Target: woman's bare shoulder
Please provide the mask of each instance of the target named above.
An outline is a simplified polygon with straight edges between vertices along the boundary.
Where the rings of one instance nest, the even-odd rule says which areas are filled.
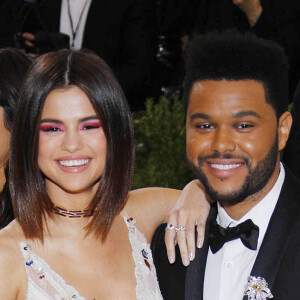
[[[8,225],[4,228],[0,230],[0,247],[3,248],[7,248],[14,252],[17,250],[18,241],[21,237],[21,229],[19,223],[15,220]],[[0,252],[1,255],[3,253],[1,252]]]
[[[15,238],[15,236],[18,237],[19,231],[19,227],[18,222],[14,221],[6,227],[0,231],[0,293],[0,299],[8,299],[6,300],[15,299],[21,299],[19,296],[22,290],[24,290],[25,274],[21,252],[19,244]]]
[[[137,220],[137,224],[148,240],[151,240],[153,234],[155,230],[164,220],[180,194],[179,190],[164,188],[150,187],[152,188],[145,188],[134,190],[129,193],[128,200],[125,209],[126,213]]]
[[[146,188],[142,188],[130,191],[128,198],[128,204],[131,205],[136,208],[141,209],[147,209],[150,207],[155,207],[160,206],[163,204],[167,205],[169,201],[170,202],[174,203],[180,194],[181,191],[179,190],[169,188],[155,187],[150,187]]]

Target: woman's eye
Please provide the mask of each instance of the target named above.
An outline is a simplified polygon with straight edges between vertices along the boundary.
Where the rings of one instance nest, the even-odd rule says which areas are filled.
[[[43,124],[40,125],[40,130],[44,132],[55,132],[62,131],[62,128],[58,127],[58,126]]]
[[[81,128],[81,130],[86,130],[97,129],[101,127],[100,121],[97,120],[97,121],[90,122],[86,123],[84,123],[80,126]]]
[[[84,130],[95,129],[95,128],[99,128],[99,126],[91,125],[87,125],[83,127]]]

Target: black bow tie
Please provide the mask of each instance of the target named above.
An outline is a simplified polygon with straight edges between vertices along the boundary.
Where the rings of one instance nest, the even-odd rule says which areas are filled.
[[[252,250],[257,250],[257,245],[259,233],[259,227],[253,223],[252,220],[249,219],[244,222],[234,227],[223,228],[217,224],[216,220],[212,220],[210,223],[209,232],[209,244],[213,253],[215,253],[221,249],[226,242],[234,240],[240,238],[242,243],[248,248]]]

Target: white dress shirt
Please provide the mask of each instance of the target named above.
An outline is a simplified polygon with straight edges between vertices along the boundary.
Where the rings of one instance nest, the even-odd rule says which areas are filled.
[[[240,219],[236,221],[230,217],[222,206],[218,204],[218,213],[216,221],[221,227],[234,227],[250,218],[259,228],[259,233],[257,250],[251,250],[244,246],[239,238],[226,243],[219,251],[213,254],[209,248],[205,273],[204,286],[204,300],[241,300],[243,297],[248,278],[252,269],[272,215],[278,200],[285,176],[285,172],[282,164],[280,164],[280,172],[275,184],[268,194]]]
[[[70,2],[70,10],[73,23],[73,27],[75,32],[82,10],[84,9],[80,23],[77,31],[73,49],[77,50],[81,49],[86,21],[88,13],[92,0],[69,0]],[[70,48],[72,45],[73,39],[73,35],[69,16],[68,11],[67,0],[62,0],[61,5],[60,28],[60,32],[66,34],[70,36]],[[87,1],[85,8],[84,7],[86,1]],[[99,1],[101,0],[96,0]]]

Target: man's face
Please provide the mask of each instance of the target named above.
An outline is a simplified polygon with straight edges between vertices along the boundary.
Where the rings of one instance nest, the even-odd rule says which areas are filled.
[[[278,151],[282,144],[282,135],[277,132],[279,127],[274,109],[265,100],[265,91],[262,83],[254,80],[222,81],[205,80],[196,82],[191,90],[187,112],[186,128],[187,132],[187,156],[190,164],[211,198],[217,201],[231,203],[237,203],[261,190],[268,185],[273,185],[277,179],[279,159]]]

